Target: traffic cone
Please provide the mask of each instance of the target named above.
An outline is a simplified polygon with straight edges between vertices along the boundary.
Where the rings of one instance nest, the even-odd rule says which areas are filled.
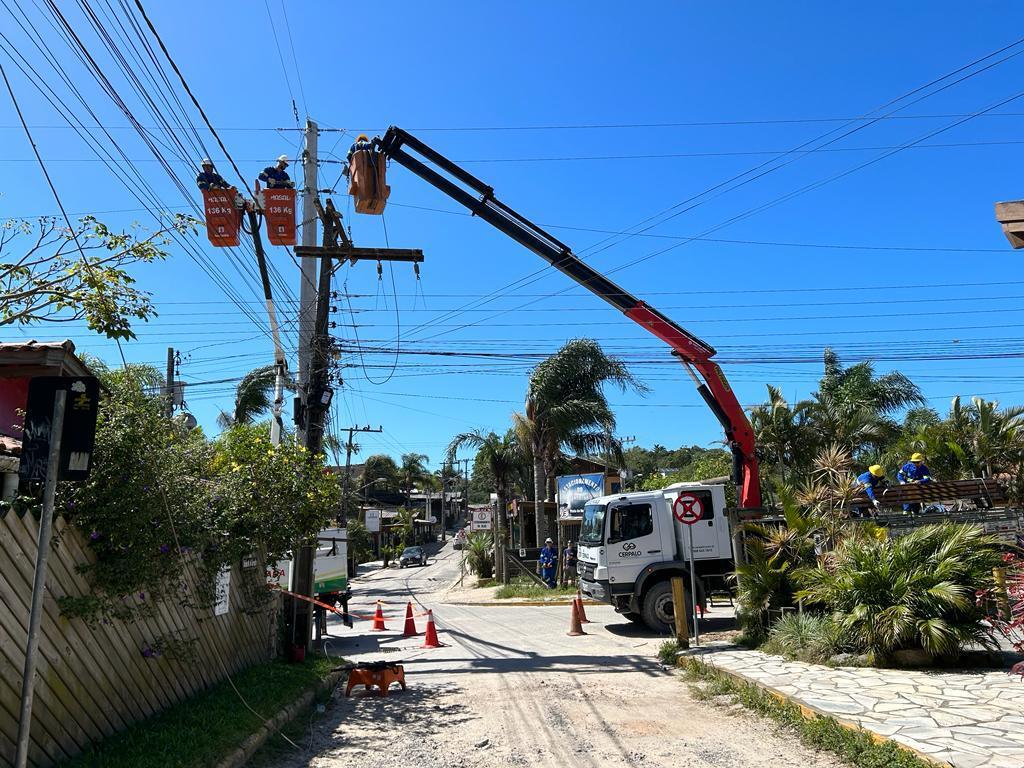
[[[418,635],[414,621],[412,602],[411,601],[407,603],[407,609],[404,628],[403,637],[410,637]]]
[[[588,634],[583,631],[579,614],[579,604],[575,599],[572,603],[570,626],[567,636],[578,636]]]
[[[386,627],[385,625],[381,602],[377,600],[376,611],[374,617],[374,622],[372,627],[372,631],[386,631]]]
[[[581,623],[591,623],[591,621],[587,618],[584,607],[583,599],[580,591],[578,588],[577,593],[575,600],[577,604]]]
[[[421,648],[439,648],[444,646],[439,642],[433,617],[432,610],[428,608],[424,643]]]

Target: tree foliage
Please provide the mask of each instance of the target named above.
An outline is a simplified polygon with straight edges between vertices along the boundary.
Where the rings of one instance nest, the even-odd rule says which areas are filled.
[[[0,225],[0,325],[21,325],[37,322],[67,322],[85,320],[89,328],[110,338],[123,339],[135,338],[131,323],[136,320],[145,321],[156,315],[149,294],[137,288],[129,267],[166,259],[172,233],[188,234],[195,231],[198,220],[187,216],[175,215],[159,230],[147,233],[137,227],[132,231],[115,232],[91,216],[83,217],[71,231],[49,216],[33,222],[9,220]]]
[[[155,372],[132,367],[99,373],[109,394],[99,408],[93,470],[87,482],[59,484],[59,507],[86,538],[96,561],[78,565],[90,583],[90,594],[61,599],[63,613],[93,619],[112,614],[127,619],[154,611],[161,600],[170,599],[193,605],[208,605],[213,599],[215,574],[251,555],[270,563],[286,555],[296,541],[315,535],[337,511],[340,495],[338,480],[327,472],[322,456],[313,456],[292,442],[273,447],[265,426],[235,425],[215,441],[208,441],[199,430],[189,431],[166,417],[163,400],[150,394],[147,382]]]

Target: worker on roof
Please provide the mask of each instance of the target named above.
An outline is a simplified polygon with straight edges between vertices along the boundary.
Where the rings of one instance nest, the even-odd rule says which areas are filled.
[[[288,156],[283,154],[277,158],[276,165],[266,167],[259,175],[259,180],[265,184],[267,188],[275,189],[294,189],[295,186],[285,169],[287,168],[290,162]]]
[[[929,483],[933,481],[930,471],[924,462],[925,458],[923,454],[915,452],[897,473],[897,478],[900,484]],[[908,503],[903,505],[903,510],[912,514],[917,513],[922,508],[919,503]]]
[[[359,151],[368,151],[372,152],[374,148],[372,142],[366,134],[362,133],[357,136],[355,141],[349,148],[346,158],[346,162],[343,168],[343,174],[347,179],[351,173],[351,164],[354,154]]]
[[[220,174],[215,171],[213,162],[208,158],[204,158],[201,163],[201,170],[196,178],[196,182],[200,190],[223,189],[227,189],[231,187],[223,178]]]
[[[884,469],[881,465],[876,464],[870,466],[868,470],[857,477],[856,482],[860,489],[863,490],[871,501],[876,510],[880,508],[880,503],[876,496],[875,492],[876,488],[884,487],[888,485],[886,478],[886,473]],[[853,516],[861,516],[864,512],[858,507],[853,507]]]

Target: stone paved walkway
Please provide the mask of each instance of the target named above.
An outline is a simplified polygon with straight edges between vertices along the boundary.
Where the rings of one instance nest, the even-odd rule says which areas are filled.
[[[1024,768],[1024,682],[1003,672],[959,673],[859,668],[832,668],[797,662],[729,646],[708,646],[700,651],[703,661],[769,687],[814,709],[916,749],[934,759],[961,768]]]

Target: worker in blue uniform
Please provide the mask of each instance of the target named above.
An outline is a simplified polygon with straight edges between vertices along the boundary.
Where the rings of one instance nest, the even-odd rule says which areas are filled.
[[[880,507],[880,503],[876,496],[876,489],[887,486],[886,474],[884,468],[880,465],[876,464],[870,466],[868,470],[857,477],[856,481],[858,486],[862,489],[871,501],[877,511]],[[862,509],[858,507],[853,507],[853,516],[861,516],[863,513]]]
[[[201,163],[201,170],[196,179],[196,183],[200,190],[223,189],[227,189],[231,187],[223,178],[220,174],[215,171],[213,163],[209,158],[204,158]]]
[[[275,166],[267,166],[259,175],[259,180],[265,184],[267,188],[276,189],[294,189],[295,186],[285,169],[289,166],[289,159],[287,155],[280,155]]]
[[[897,479],[900,484],[931,483],[932,479],[930,471],[924,462],[925,457],[920,453],[915,452],[897,473]],[[914,514],[920,511],[921,507],[920,503],[908,503],[903,505],[903,511]]]
[[[342,173],[346,179],[350,179],[352,171],[351,167],[352,159],[356,152],[361,151],[373,152],[374,146],[366,134],[359,134],[356,139],[347,152],[345,165],[343,166]]]
[[[542,580],[547,584],[549,588],[556,588],[556,582],[557,551],[554,546],[551,538],[547,538],[539,556],[539,564]]]

